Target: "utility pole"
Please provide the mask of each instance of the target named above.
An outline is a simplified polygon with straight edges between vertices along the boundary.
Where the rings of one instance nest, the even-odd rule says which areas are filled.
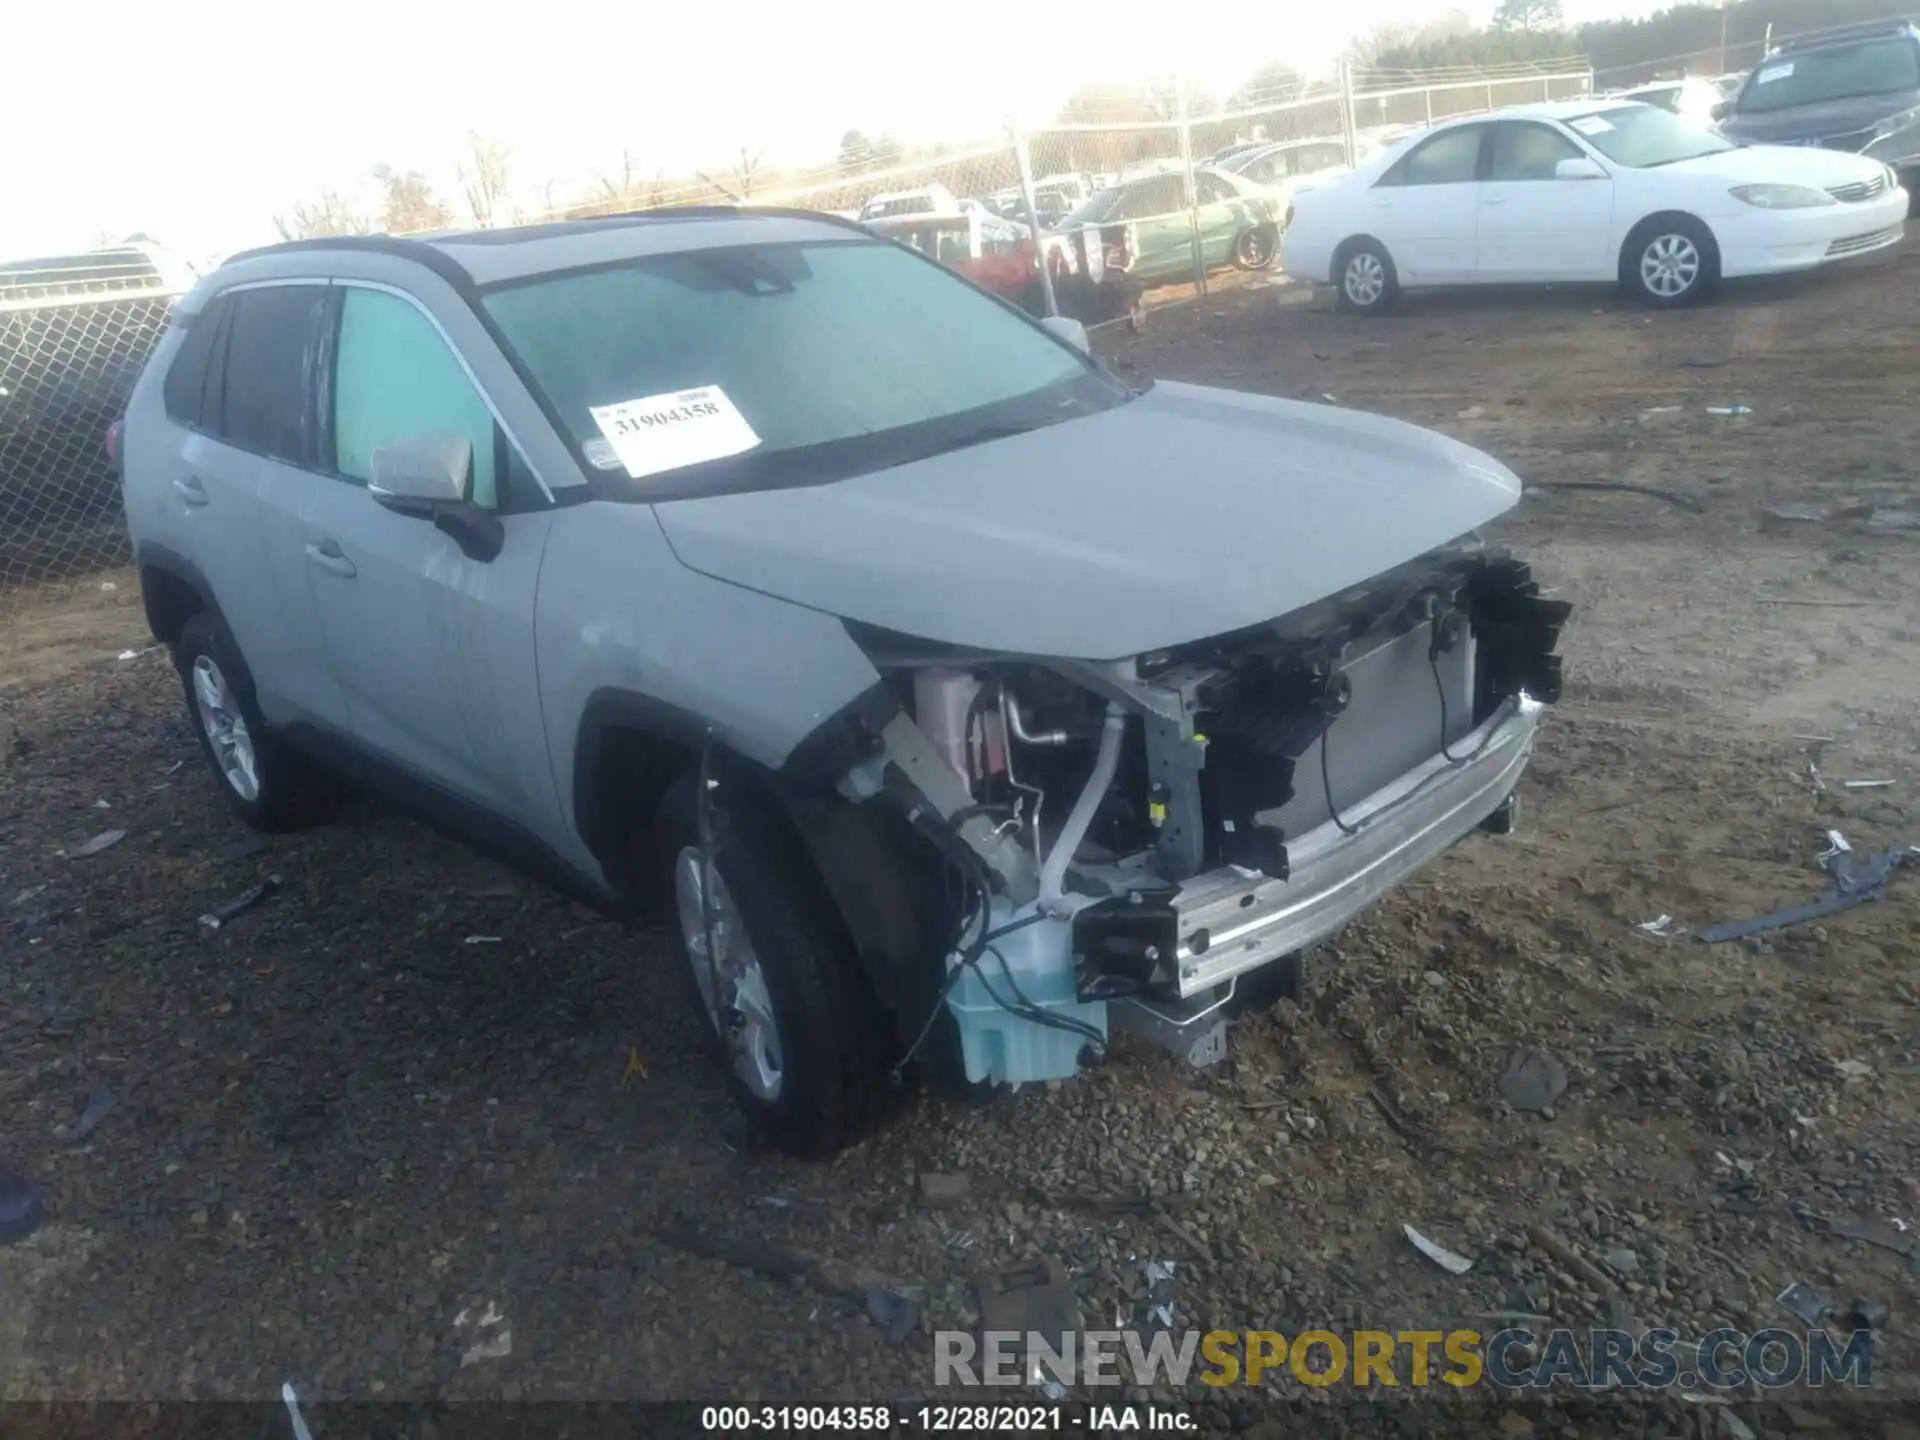
[[[1723,75],[1727,72],[1727,39],[1728,11],[1727,0],[1721,0],[1720,11],[1721,17],[1718,74]]]

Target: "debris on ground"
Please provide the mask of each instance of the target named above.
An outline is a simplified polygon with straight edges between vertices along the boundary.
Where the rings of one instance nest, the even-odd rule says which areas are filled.
[[[57,1132],[57,1136],[69,1144],[79,1145],[92,1135],[99,1126],[117,1107],[117,1098],[109,1087],[101,1085],[94,1089],[87,1104],[73,1124]]]
[[[1843,1325],[1849,1330],[1884,1330],[1890,1318],[1890,1308],[1882,1301],[1856,1297],[1843,1318]]]
[[[1462,420],[1475,420],[1483,417],[1486,412],[1485,407],[1481,405],[1475,405],[1461,410],[1456,414],[1456,418]]]
[[[1786,522],[1807,523],[1822,523],[1831,517],[1827,506],[1800,502],[1786,502],[1767,506],[1764,512],[1768,517]]]
[[[875,1325],[883,1332],[889,1343],[897,1346],[902,1344],[919,1328],[920,1314],[917,1304],[910,1298],[894,1288],[885,1286],[871,1286],[866,1290],[865,1300],[867,1312]]]
[[[283,1382],[281,1389],[281,1397],[290,1417],[295,1440],[312,1440],[311,1433],[303,1416],[295,1389],[291,1382]]]
[[[24,1239],[38,1228],[44,1219],[44,1204],[39,1188],[4,1165],[0,1165],[0,1244],[10,1244]]]
[[[1549,1110],[1567,1089],[1568,1077],[1564,1067],[1550,1055],[1523,1044],[1516,1047],[1510,1057],[1507,1069],[1498,1085],[1500,1096],[1515,1110],[1537,1112]]]
[[[1439,1244],[1422,1233],[1409,1223],[1402,1225],[1404,1234],[1417,1250],[1445,1270],[1454,1275],[1463,1275],[1472,1269],[1473,1261]]]
[[[1815,1211],[1803,1204],[1797,1204],[1791,1208],[1796,1219],[1816,1230],[1820,1230],[1840,1239],[1858,1241],[1881,1248],[1911,1260],[1920,1259],[1920,1235],[1867,1220],[1858,1220],[1848,1216],[1832,1216]]]
[[[70,858],[87,858],[97,855],[114,846],[124,839],[128,832],[124,829],[112,829],[97,834],[71,853]]]
[[[1049,1256],[981,1272],[975,1277],[974,1287],[981,1330],[1059,1336],[1079,1328],[1076,1322],[1077,1299],[1075,1289],[1062,1264]]]
[[[198,923],[203,927],[217,931],[232,919],[263,902],[280,888],[282,879],[276,874],[271,874],[246,890],[214,906],[207,912],[199,916]]]
[[[497,935],[479,934],[469,934],[464,939],[463,943],[469,946],[495,944],[501,943],[502,937]]]
[[[1906,845],[1856,860],[1849,844],[1837,830],[1829,830],[1830,848],[1819,856],[1835,882],[1809,902],[1749,919],[1724,922],[1695,931],[1697,938],[1706,943],[1718,943],[1805,923],[1881,898],[1897,869],[1920,859],[1920,846]]]
[[[1708,406],[1705,413],[1712,416],[1725,417],[1738,417],[1749,416],[1754,413],[1752,407],[1742,404]]]
[[[868,1291],[874,1288],[903,1288],[883,1277],[849,1267],[822,1256],[751,1237],[728,1235],[684,1225],[668,1225],[654,1232],[661,1243],[700,1257],[720,1260],[773,1277],[801,1280],[824,1293],[866,1303]]]
[[[263,837],[256,835],[245,835],[234,840],[221,847],[216,853],[216,860],[222,864],[232,864],[267,852],[270,846]]]
[[[927,1208],[947,1208],[964,1202],[970,1194],[970,1176],[965,1172],[948,1173],[923,1171],[917,1176],[917,1192],[920,1203]]]
[[[1617,1288],[1617,1282],[1585,1255],[1544,1225],[1536,1225],[1529,1228],[1527,1233],[1530,1240],[1564,1269],[1585,1282],[1602,1295],[1612,1294]]]
[[[1142,1262],[1141,1268],[1144,1285],[1144,1295],[1141,1310],[1141,1329],[1147,1332],[1172,1330],[1174,1326],[1174,1312],[1176,1261],[1151,1259]]]
[[[1525,483],[1523,493],[1551,491],[1613,492],[1639,495],[1664,501],[1678,508],[1695,513],[1704,513],[1705,508],[1699,499],[1674,491],[1626,482],[1558,480],[1530,480]]]
[[[636,1078],[644,1081],[650,1078],[647,1067],[638,1047],[634,1045],[629,1045],[621,1081],[622,1086],[629,1085]]]
[[[1793,1282],[1776,1297],[1779,1304],[1807,1324],[1814,1327],[1823,1326],[1828,1318],[1835,1313],[1835,1307],[1827,1298],[1803,1282]]]
[[[1866,528],[1874,530],[1899,531],[1920,531],[1920,511],[1886,507],[1876,507],[1866,518]]]
[[[1850,779],[1842,782],[1843,788],[1850,791],[1874,790],[1891,787],[1896,783],[1894,779]]]
[[[1650,935],[1666,938],[1685,934],[1685,927],[1681,926],[1671,915],[1664,912],[1655,918],[1637,923],[1636,928]]]

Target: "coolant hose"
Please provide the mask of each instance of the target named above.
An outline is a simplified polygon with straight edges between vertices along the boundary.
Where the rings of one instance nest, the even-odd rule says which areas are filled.
[[[1110,702],[1107,708],[1094,767],[1072,811],[1048,854],[1040,876],[1038,904],[1043,913],[1059,914],[1064,895],[1064,882],[1067,869],[1092,823],[1098,807],[1112,785],[1119,761],[1120,745],[1125,723],[1125,712],[1119,704]]]

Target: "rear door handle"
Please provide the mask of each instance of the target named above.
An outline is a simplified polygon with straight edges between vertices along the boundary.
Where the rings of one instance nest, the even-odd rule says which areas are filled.
[[[344,553],[338,541],[329,536],[316,541],[307,543],[304,548],[307,555],[313,562],[337,574],[351,578],[357,574],[357,567]]]
[[[1507,204],[1509,197],[1501,195],[1485,196],[1482,202],[1486,206],[1499,205]]]
[[[202,480],[197,475],[190,474],[173,479],[172,486],[187,506],[202,507],[209,503],[210,497]]]

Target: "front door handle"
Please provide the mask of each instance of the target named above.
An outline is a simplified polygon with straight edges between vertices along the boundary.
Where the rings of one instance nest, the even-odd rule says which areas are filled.
[[[307,543],[304,548],[309,559],[326,569],[342,576],[351,578],[357,574],[357,567],[344,553],[338,541],[329,536],[316,541]]]
[[[1508,203],[1509,197],[1502,195],[1494,195],[1484,197],[1482,203],[1489,206],[1496,205],[1502,205]]]
[[[172,480],[172,486],[186,505],[194,507],[203,507],[209,503],[210,497],[202,480],[197,475],[188,474]]]

